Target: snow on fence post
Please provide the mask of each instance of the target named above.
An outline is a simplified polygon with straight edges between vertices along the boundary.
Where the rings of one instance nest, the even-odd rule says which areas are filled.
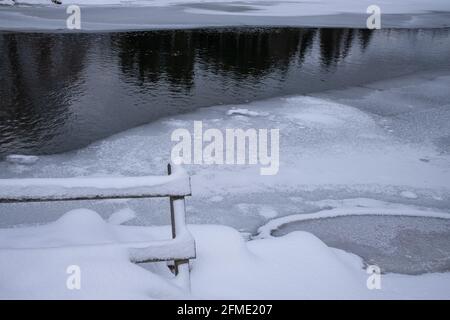
[[[178,236],[188,233],[186,226],[185,203],[185,196],[170,196],[171,223],[172,227],[172,236],[174,240]],[[183,259],[181,260],[174,260],[174,267],[175,273],[184,287],[190,290],[190,284],[189,259]],[[168,165],[168,174],[171,175],[172,173],[172,167],[170,163]]]

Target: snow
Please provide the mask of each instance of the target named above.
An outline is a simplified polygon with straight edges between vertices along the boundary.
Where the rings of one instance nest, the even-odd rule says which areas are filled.
[[[39,159],[40,158],[36,156],[22,155],[9,155],[4,159],[8,162],[13,164],[26,165],[31,165],[36,163]]]
[[[282,226],[291,223],[301,221],[349,216],[397,216],[418,217],[422,217],[444,219],[450,219],[450,214],[447,212],[438,212],[428,209],[421,209],[399,204],[388,203],[371,199],[347,199],[343,201],[321,201],[321,203],[327,203],[332,205],[340,202],[341,204],[337,207],[327,209],[312,213],[304,213],[295,215],[291,215],[271,220],[267,223],[258,229],[258,238],[270,237],[273,231],[276,230]]]
[[[244,1],[226,0],[137,0],[133,1],[121,0],[63,0],[61,5],[56,5],[47,0],[17,0],[17,5],[11,6],[11,0],[0,0],[0,29],[9,30],[62,30],[66,29],[66,6],[73,4],[81,5],[82,18],[81,31],[92,30],[140,30],[170,28],[188,28],[214,26],[276,26],[324,26],[347,27],[366,27],[367,9],[374,2],[369,0],[347,0],[343,1],[325,0],[304,1],[300,0],[287,1],[275,0],[248,0]],[[448,26],[448,14],[450,6],[448,0],[433,0],[429,1],[415,0],[380,0],[375,4],[380,6],[382,15],[382,27],[437,27]]]
[[[383,273],[394,273],[415,275],[427,273],[446,272],[450,271],[450,223],[450,219],[432,218],[428,216],[420,217],[413,217],[405,215],[343,215],[335,217],[303,220],[290,223],[281,226],[272,232],[273,236],[279,237],[295,231],[303,231],[312,233],[319,238],[328,246],[351,252],[361,257],[366,265],[377,265]]]
[[[234,106],[215,106],[172,117],[118,134],[71,153],[43,156],[25,172],[19,172],[8,162],[0,162],[0,177],[5,178],[30,177],[44,179],[55,177],[67,182],[66,178],[74,177],[79,185],[92,178],[113,179],[126,176],[164,175],[166,168],[161,164],[169,161],[171,131],[180,127],[192,128],[193,121],[201,119],[205,128],[280,128],[280,172],[275,176],[260,176],[256,167],[192,165],[186,168],[192,178],[192,196],[187,199],[187,216],[197,247],[197,258],[192,263],[192,296],[200,298],[437,298],[450,298],[449,273],[434,273],[417,276],[393,274],[382,274],[382,290],[366,289],[367,274],[359,257],[327,246],[315,236],[305,232],[295,232],[279,237],[270,237],[270,232],[283,224],[309,219],[349,216],[438,218],[448,220],[450,205],[450,155],[444,138],[450,135],[448,102],[449,91],[438,89],[449,87],[450,75],[440,74],[419,74],[390,81],[308,96],[292,96]],[[167,201],[154,206],[146,201],[131,200],[120,202],[92,201],[85,204],[105,218],[118,210],[129,208],[137,214],[134,223],[153,227],[135,227],[119,225],[133,215],[120,212],[107,224],[93,211],[70,212],[54,223],[37,227],[2,229],[0,233],[0,295],[10,298],[18,297],[109,298],[160,298],[185,296],[164,263],[146,264],[142,267],[129,263],[130,259],[140,260],[138,252],[148,254],[193,254],[183,244],[193,239],[183,239],[167,251],[170,228],[153,226],[166,223]],[[53,204],[49,205],[1,206],[2,226],[50,222],[79,204]],[[79,264],[86,275],[82,291],[68,291],[65,286],[67,265]],[[227,115],[228,110],[245,109],[266,116]],[[245,242],[242,234],[254,233],[262,225],[260,238]],[[131,256],[129,248],[143,249],[152,239],[159,243],[147,252],[136,250]],[[197,223],[219,224],[231,226],[201,225]],[[418,94],[421,102],[412,105]]]
[[[280,238],[250,241],[246,243],[233,229],[217,226],[202,226],[192,229],[198,245],[198,261],[194,262],[192,272],[192,289],[194,294],[204,297],[215,299],[268,299],[333,298],[356,298],[365,296],[364,283],[359,283],[358,278],[352,275],[351,268],[340,260],[333,251],[311,234],[298,232]],[[227,242],[227,246],[222,245]]]
[[[5,200],[36,200],[73,199],[86,198],[88,199],[107,198],[147,197],[151,196],[180,195],[182,196],[190,194],[190,184],[189,177],[182,168],[177,168],[171,175],[163,176],[118,177],[64,178],[18,179],[0,179],[0,199]]]
[[[408,191],[402,191],[400,194],[402,197],[412,199],[417,199],[418,197],[414,192]]]
[[[214,196],[209,199],[211,202],[219,202],[224,201],[224,198],[221,196]]]
[[[164,6],[187,5],[189,12],[208,14],[259,15],[284,16],[300,16],[323,15],[342,13],[366,13],[366,9],[374,2],[370,0],[347,0],[343,1],[325,0],[315,0],[306,2],[298,0],[287,1],[269,0],[248,0],[244,1],[226,0],[200,0],[195,1],[189,0],[137,0],[133,1],[115,0],[62,0],[63,5],[75,4],[87,6],[98,5],[146,6]],[[429,11],[445,11],[449,9],[448,1],[444,0],[434,0],[425,2],[421,0],[378,0],[377,5],[382,9],[382,13],[392,14],[409,13],[419,13]],[[38,4],[51,5],[50,0],[15,0],[19,4]],[[4,3],[8,4],[9,0]]]
[[[284,237],[245,241],[237,231],[229,227],[214,225],[189,225],[197,244],[197,259],[192,260],[191,270],[192,290],[190,294],[178,286],[175,277],[163,262],[140,265],[130,263],[127,247],[129,243],[157,240],[170,236],[170,227],[141,227],[116,225],[106,222],[96,213],[90,210],[82,209],[64,214],[58,221],[45,225],[22,228],[0,229],[0,299],[115,299],[119,298],[128,299],[198,298],[203,299],[223,298],[240,299],[337,299],[422,298],[450,298],[450,273],[410,276],[391,274],[381,276],[382,290],[368,290],[366,286],[367,275],[358,257],[340,250],[329,248],[314,235],[304,232],[294,232]],[[80,290],[70,290],[65,286],[69,275],[66,271],[69,266],[80,266]]]
[[[170,162],[171,134],[177,127],[192,130],[194,120],[202,119],[204,128],[243,128],[280,128],[280,170],[276,176],[259,176],[258,166],[208,165],[190,165],[185,168],[191,176],[193,196],[187,199],[189,223],[223,224],[254,233],[267,219],[258,211],[261,206],[269,206],[281,216],[319,211],[321,207],[310,201],[364,197],[391,203],[412,204],[447,213],[450,209],[450,155],[439,141],[450,134],[448,100],[448,90],[441,90],[439,94],[424,88],[449,86],[450,76],[427,74],[425,78],[421,74],[399,79],[382,89],[384,94],[390,96],[389,107],[399,112],[394,116],[376,113],[382,100],[365,104],[384,87],[383,83],[368,84],[363,92],[353,88],[312,96],[297,96],[278,98],[235,106],[214,106],[175,116],[112,136],[80,150],[63,154],[44,156],[25,172],[18,172],[8,162],[0,162],[0,178],[29,178],[110,177],[166,175],[165,163]],[[42,208],[30,203],[25,206],[11,204],[1,208],[3,227],[20,223],[48,222],[56,219],[60,213],[77,207],[73,204],[53,203]],[[106,218],[111,212],[126,207],[135,210],[138,224],[167,224],[166,216],[149,212],[149,206],[156,211],[167,210],[166,202],[148,205],[148,201],[131,200],[125,203],[93,202],[88,204]],[[228,116],[227,112],[233,109],[245,109],[269,115],[256,117],[240,116]],[[402,109],[418,91],[422,96],[421,101],[428,101],[412,108]],[[416,199],[401,197],[403,190],[417,194]],[[394,133],[386,131],[386,124],[396,129]],[[37,217],[33,212],[37,210],[44,211]],[[249,210],[241,210],[244,203]],[[427,117],[422,116],[425,107]],[[427,163],[419,159],[431,159]]]
[[[181,296],[180,289],[155,273],[148,272],[129,262],[127,248],[116,246],[88,247],[80,245],[111,243],[115,242],[121,237],[112,226],[108,225],[97,215],[93,212],[80,210],[66,215],[56,222],[42,227],[5,230],[0,232],[3,241],[0,253],[0,267],[2,271],[0,277],[0,299],[88,299],[103,298],[108,299],[127,298],[131,299],[148,298],[177,298]],[[66,286],[68,275],[66,271],[68,267],[77,264],[81,269],[81,290],[68,290]],[[156,263],[154,268],[164,270]],[[49,246],[61,249],[44,249]],[[31,250],[27,246],[35,248]],[[68,244],[73,247],[67,248]]]
[[[113,213],[108,219],[109,224],[119,225],[123,224],[135,218],[136,218],[136,213],[132,210],[129,208],[125,208]]]
[[[259,210],[259,214],[267,219],[271,219],[277,216],[278,214],[278,212],[276,210],[269,206],[262,206]]]
[[[257,116],[261,114],[255,111],[251,111],[247,109],[241,109],[243,108],[237,109],[238,108],[234,108],[232,109],[227,111],[227,115],[231,116],[233,115],[250,116]],[[264,114],[262,115],[266,115],[268,114]]]

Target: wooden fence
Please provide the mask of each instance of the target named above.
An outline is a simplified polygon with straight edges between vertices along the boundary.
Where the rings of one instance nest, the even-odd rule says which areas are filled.
[[[0,203],[42,202],[53,201],[64,201],[110,199],[141,198],[155,198],[168,197],[170,201],[170,209],[172,232],[172,239],[147,242],[143,243],[133,243],[125,244],[129,249],[131,261],[137,263],[174,260],[174,271],[181,286],[190,291],[189,259],[195,258],[196,254],[194,240],[186,226],[185,196],[191,196],[190,178],[182,168],[168,164],[168,176],[124,177],[90,178],[42,178],[20,179],[0,179]]]

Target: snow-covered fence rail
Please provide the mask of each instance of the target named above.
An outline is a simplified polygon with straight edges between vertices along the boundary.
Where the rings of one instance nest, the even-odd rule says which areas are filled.
[[[172,167],[169,163],[167,176],[122,177],[90,178],[42,178],[20,179],[0,179],[0,203],[40,202],[106,199],[146,198],[169,197],[170,203],[172,234],[172,239],[139,244],[129,244],[130,260],[137,263],[174,260],[175,272],[182,285],[190,289],[189,260],[196,256],[194,239],[186,228],[185,207],[185,196],[191,196],[190,178],[184,170],[176,166]]]
[[[36,202],[59,201],[105,199],[167,197],[174,196],[188,196],[191,194],[189,177],[181,168],[166,176],[121,177],[83,178],[52,178],[18,179],[0,179],[0,203],[15,202]]]

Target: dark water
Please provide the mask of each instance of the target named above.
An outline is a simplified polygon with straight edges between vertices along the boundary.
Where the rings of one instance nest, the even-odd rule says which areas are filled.
[[[78,148],[93,141],[123,130],[153,121],[161,117],[211,105],[240,103],[282,95],[307,93],[364,83],[427,70],[437,70],[450,67],[450,29],[404,30],[308,29],[281,28],[253,29],[235,29],[218,29],[88,34],[0,33],[0,156],[13,153],[34,154],[56,153]]]

